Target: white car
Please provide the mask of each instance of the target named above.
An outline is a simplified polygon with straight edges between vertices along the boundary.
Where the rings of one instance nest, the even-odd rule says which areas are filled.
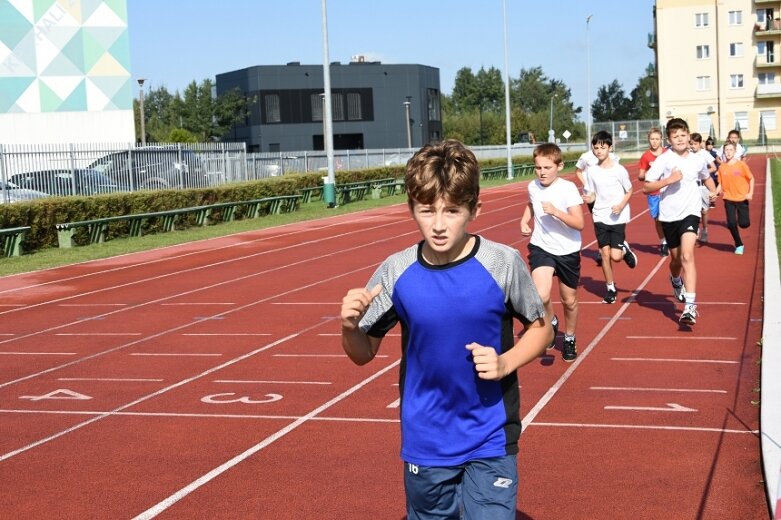
[[[10,182],[3,183],[5,182],[0,181],[0,204],[8,202],[11,203],[15,202],[26,201],[48,197],[49,195],[43,192],[35,190],[22,188]]]

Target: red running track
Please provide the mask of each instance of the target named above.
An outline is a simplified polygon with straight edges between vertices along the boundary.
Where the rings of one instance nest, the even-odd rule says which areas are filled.
[[[405,515],[399,447],[398,390],[399,337],[390,336],[372,364],[356,368],[341,351],[337,316],[346,289],[364,284],[381,260],[419,239],[404,205],[256,231],[147,252],[0,279],[0,518],[123,518],[402,519]],[[614,305],[600,304],[604,287],[601,272],[591,259],[596,252],[591,225],[585,230],[577,362],[564,364],[557,349],[521,370],[523,433],[521,441],[518,519],[761,519],[769,517],[761,475],[756,394],[762,312],[764,159],[756,156],[750,163],[757,178],[751,228],[743,232],[747,254],[734,256],[721,204],[711,212],[710,244],[697,248],[699,320],[694,329],[679,328],[665,261],[656,252],[656,238],[637,182],[628,234],[640,258],[637,269],[615,268],[620,300]],[[471,230],[526,251],[518,226],[526,196],[526,182],[483,191],[484,209]]]

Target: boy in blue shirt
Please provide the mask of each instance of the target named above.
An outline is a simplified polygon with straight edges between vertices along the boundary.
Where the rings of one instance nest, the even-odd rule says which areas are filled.
[[[457,141],[451,140],[421,148],[407,163],[405,183],[410,211],[424,240],[387,258],[372,276],[366,288],[351,289],[343,299],[341,313],[343,348],[352,361],[362,366],[374,358],[386,333],[398,323],[402,326],[402,367],[400,377],[402,448],[408,516],[409,520],[441,518],[516,519],[518,439],[521,431],[517,369],[537,358],[552,340],[552,326],[545,321],[545,310],[519,251],[466,232],[469,224],[480,214],[479,167],[474,154]],[[517,342],[513,329],[513,318],[522,322],[527,330]]]

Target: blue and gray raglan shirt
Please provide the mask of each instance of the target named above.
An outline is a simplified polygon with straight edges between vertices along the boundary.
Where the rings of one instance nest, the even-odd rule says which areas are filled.
[[[529,323],[544,316],[544,308],[526,266],[517,250],[476,236],[474,248],[468,256],[450,264],[437,266],[426,263],[421,254],[423,242],[391,256],[376,270],[367,287],[381,284],[384,290],[372,303],[360,323],[361,329],[370,336],[383,337],[397,323],[401,323],[402,359],[400,374],[402,457],[404,461],[425,466],[452,466],[476,459],[516,454],[521,428],[519,405],[520,399],[517,374],[512,374],[497,382],[479,379],[466,345],[473,342],[505,352],[514,345],[513,318]]]

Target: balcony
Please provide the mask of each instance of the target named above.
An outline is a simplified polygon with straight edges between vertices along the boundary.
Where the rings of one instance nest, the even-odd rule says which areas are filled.
[[[649,33],[648,36],[648,41],[647,46],[652,49],[656,49],[656,34],[654,33]]]
[[[777,98],[781,97],[781,83],[773,83],[771,84],[763,84],[757,85],[755,95],[757,99],[773,98]]]
[[[770,35],[781,34],[781,19],[776,19],[772,20],[768,20],[763,23],[756,22],[754,26],[754,32],[759,35]]]
[[[777,4],[780,1],[778,0],[754,0],[754,4],[757,5]]]
[[[775,59],[775,53],[763,56],[756,56],[754,63],[754,67],[758,69],[765,69],[770,68],[781,67],[781,59]]]

